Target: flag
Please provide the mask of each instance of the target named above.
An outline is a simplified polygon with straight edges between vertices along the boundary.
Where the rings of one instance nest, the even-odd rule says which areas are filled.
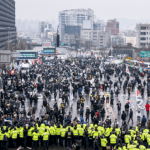
[[[138,107],[140,105],[142,105],[143,101],[142,97],[139,90],[137,90],[136,93],[136,99]]]
[[[130,75],[130,73],[127,65],[126,67],[126,73]]]
[[[73,105],[73,98],[72,85],[70,81],[70,107],[74,106]]]
[[[144,65],[144,62],[141,58],[142,65]]]
[[[11,72],[11,75],[15,75],[14,74],[15,69],[14,68]]]
[[[41,66],[41,62],[39,57],[39,63]]]
[[[128,99],[126,103],[130,106],[130,101]]]

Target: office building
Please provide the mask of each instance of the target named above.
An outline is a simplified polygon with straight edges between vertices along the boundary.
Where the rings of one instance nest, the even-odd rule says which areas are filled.
[[[107,29],[102,31],[100,30],[81,30],[81,40],[86,41],[91,41],[93,46],[100,48],[109,47],[109,46],[111,42],[111,33],[110,29]]]
[[[93,30],[99,30],[103,31],[107,28],[106,27],[105,23],[101,20],[97,20],[97,22],[94,22],[93,25]]]
[[[115,19],[111,20],[108,20],[107,25],[107,29],[108,27],[111,31],[111,35],[118,35],[119,31],[119,22]]]
[[[70,10],[66,10],[59,12],[59,28],[60,40],[63,41],[63,37],[66,33],[65,34],[66,29],[66,25],[69,29],[71,25],[72,26],[77,26],[77,29],[79,25],[81,28],[85,28],[86,29],[90,27],[90,25],[92,29],[94,17],[94,11],[90,9],[72,9]],[[87,25],[89,26],[86,26]]]
[[[16,41],[16,35],[15,18],[15,1],[13,0],[0,0],[0,50],[11,49],[15,49]]]
[[[149,47],[150,45],[150,24],[146,23],[139,23],[141,24],[137,24],[136,27],[136,47],[138,48],[145,47]]]
[[[48,24],[50,23],[43,21],[39,23],[39,29],[40,37],[43,39],[47,39],[48,37],[48,32],[52,32],[55,30],[52,28],[52,24]]]

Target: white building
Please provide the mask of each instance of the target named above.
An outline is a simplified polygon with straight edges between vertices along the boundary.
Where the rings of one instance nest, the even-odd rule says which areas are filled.
[[[139,23],[141,24],[137,24],[136,27],[136,46],[137,48],[146,47],[150,46],[150,24],[146,23]]]
[[[94,11],[90,9],[72,9],[70,10],[66,10],[59,12],[59,28],[60,40],[63,41],[63,35],[65,34],[64,31],[64,26],[67,25],[79,26],[83,27],[83,21],[86,20],[91,20],[91,27],[93,27],[94,15]]]
[[[126,44],[131,43],[132,45],[132,46],[136,47],[136,37],[132,36],[126,36]]]
[[[99,30],[81,30],[81,39],[85,41],[92,41],[93,46],[95,46],[99,48],[104,48],[104,47],[106,48],[109,44],[111,40],[111,30],[107,29],[103,31]]]
[[[52,28],[52,24],[48,24],[50,23],[43,21],[39,23],[39,29],[40,37],[43,38],[47,39],[48,35],[47,34],[48,32],[52,32],[55,30]]]
[[[50,42],[54,42],[54,35],[57,33],[53,32],[47,32],[47,38]]]

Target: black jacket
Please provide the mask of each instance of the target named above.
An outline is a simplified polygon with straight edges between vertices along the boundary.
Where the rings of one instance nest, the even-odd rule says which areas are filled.
[[[133,116],[133,111],[130,111],[129,116],[131,119]]]
[[[124,122],[126,119],[126,114],[123,110],[122,116],[121,114],[121,118]]]
[[[129,110],[129,106],[126,102],[125,106],[125,110]]]

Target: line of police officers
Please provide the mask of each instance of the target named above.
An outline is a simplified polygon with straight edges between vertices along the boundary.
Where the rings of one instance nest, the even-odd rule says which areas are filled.
[[[117,125],[114,126],[116,127],[112,127],[108,125],[100,124],[90,124],[89,128],[86,124],[81,125],[80,123],[79,123],[75,125],[71,124],[67,126],[63,126],[60,124],[46,125],[42,122],[40,126],[37,122],[35,125],[31,125],[19,126],[21,125],[6,127],[7,126],[2,126],[0,132],[0,149],[4,149],[7,150],[9,146],[9,148],[16,148],[19,146],[30,149],[30,147],[36,149],[41,146],[43,146],[44,150],[46,149],[48,150],[48,147],[53,145],[53,143],[56,147],[58,145],[72,148],[72,146],[79,150],[82,145],[85,149],[93,148],[95,150],[99,150],[101,146],[103,150],[109,149],[126,150],[146,150],[145,143],[147,144],[147,150],[150,150],[150,130],[147,128],[142,128],[140,124],[134,129],[131,126],[129,129],[125,128],[121,128]]]

